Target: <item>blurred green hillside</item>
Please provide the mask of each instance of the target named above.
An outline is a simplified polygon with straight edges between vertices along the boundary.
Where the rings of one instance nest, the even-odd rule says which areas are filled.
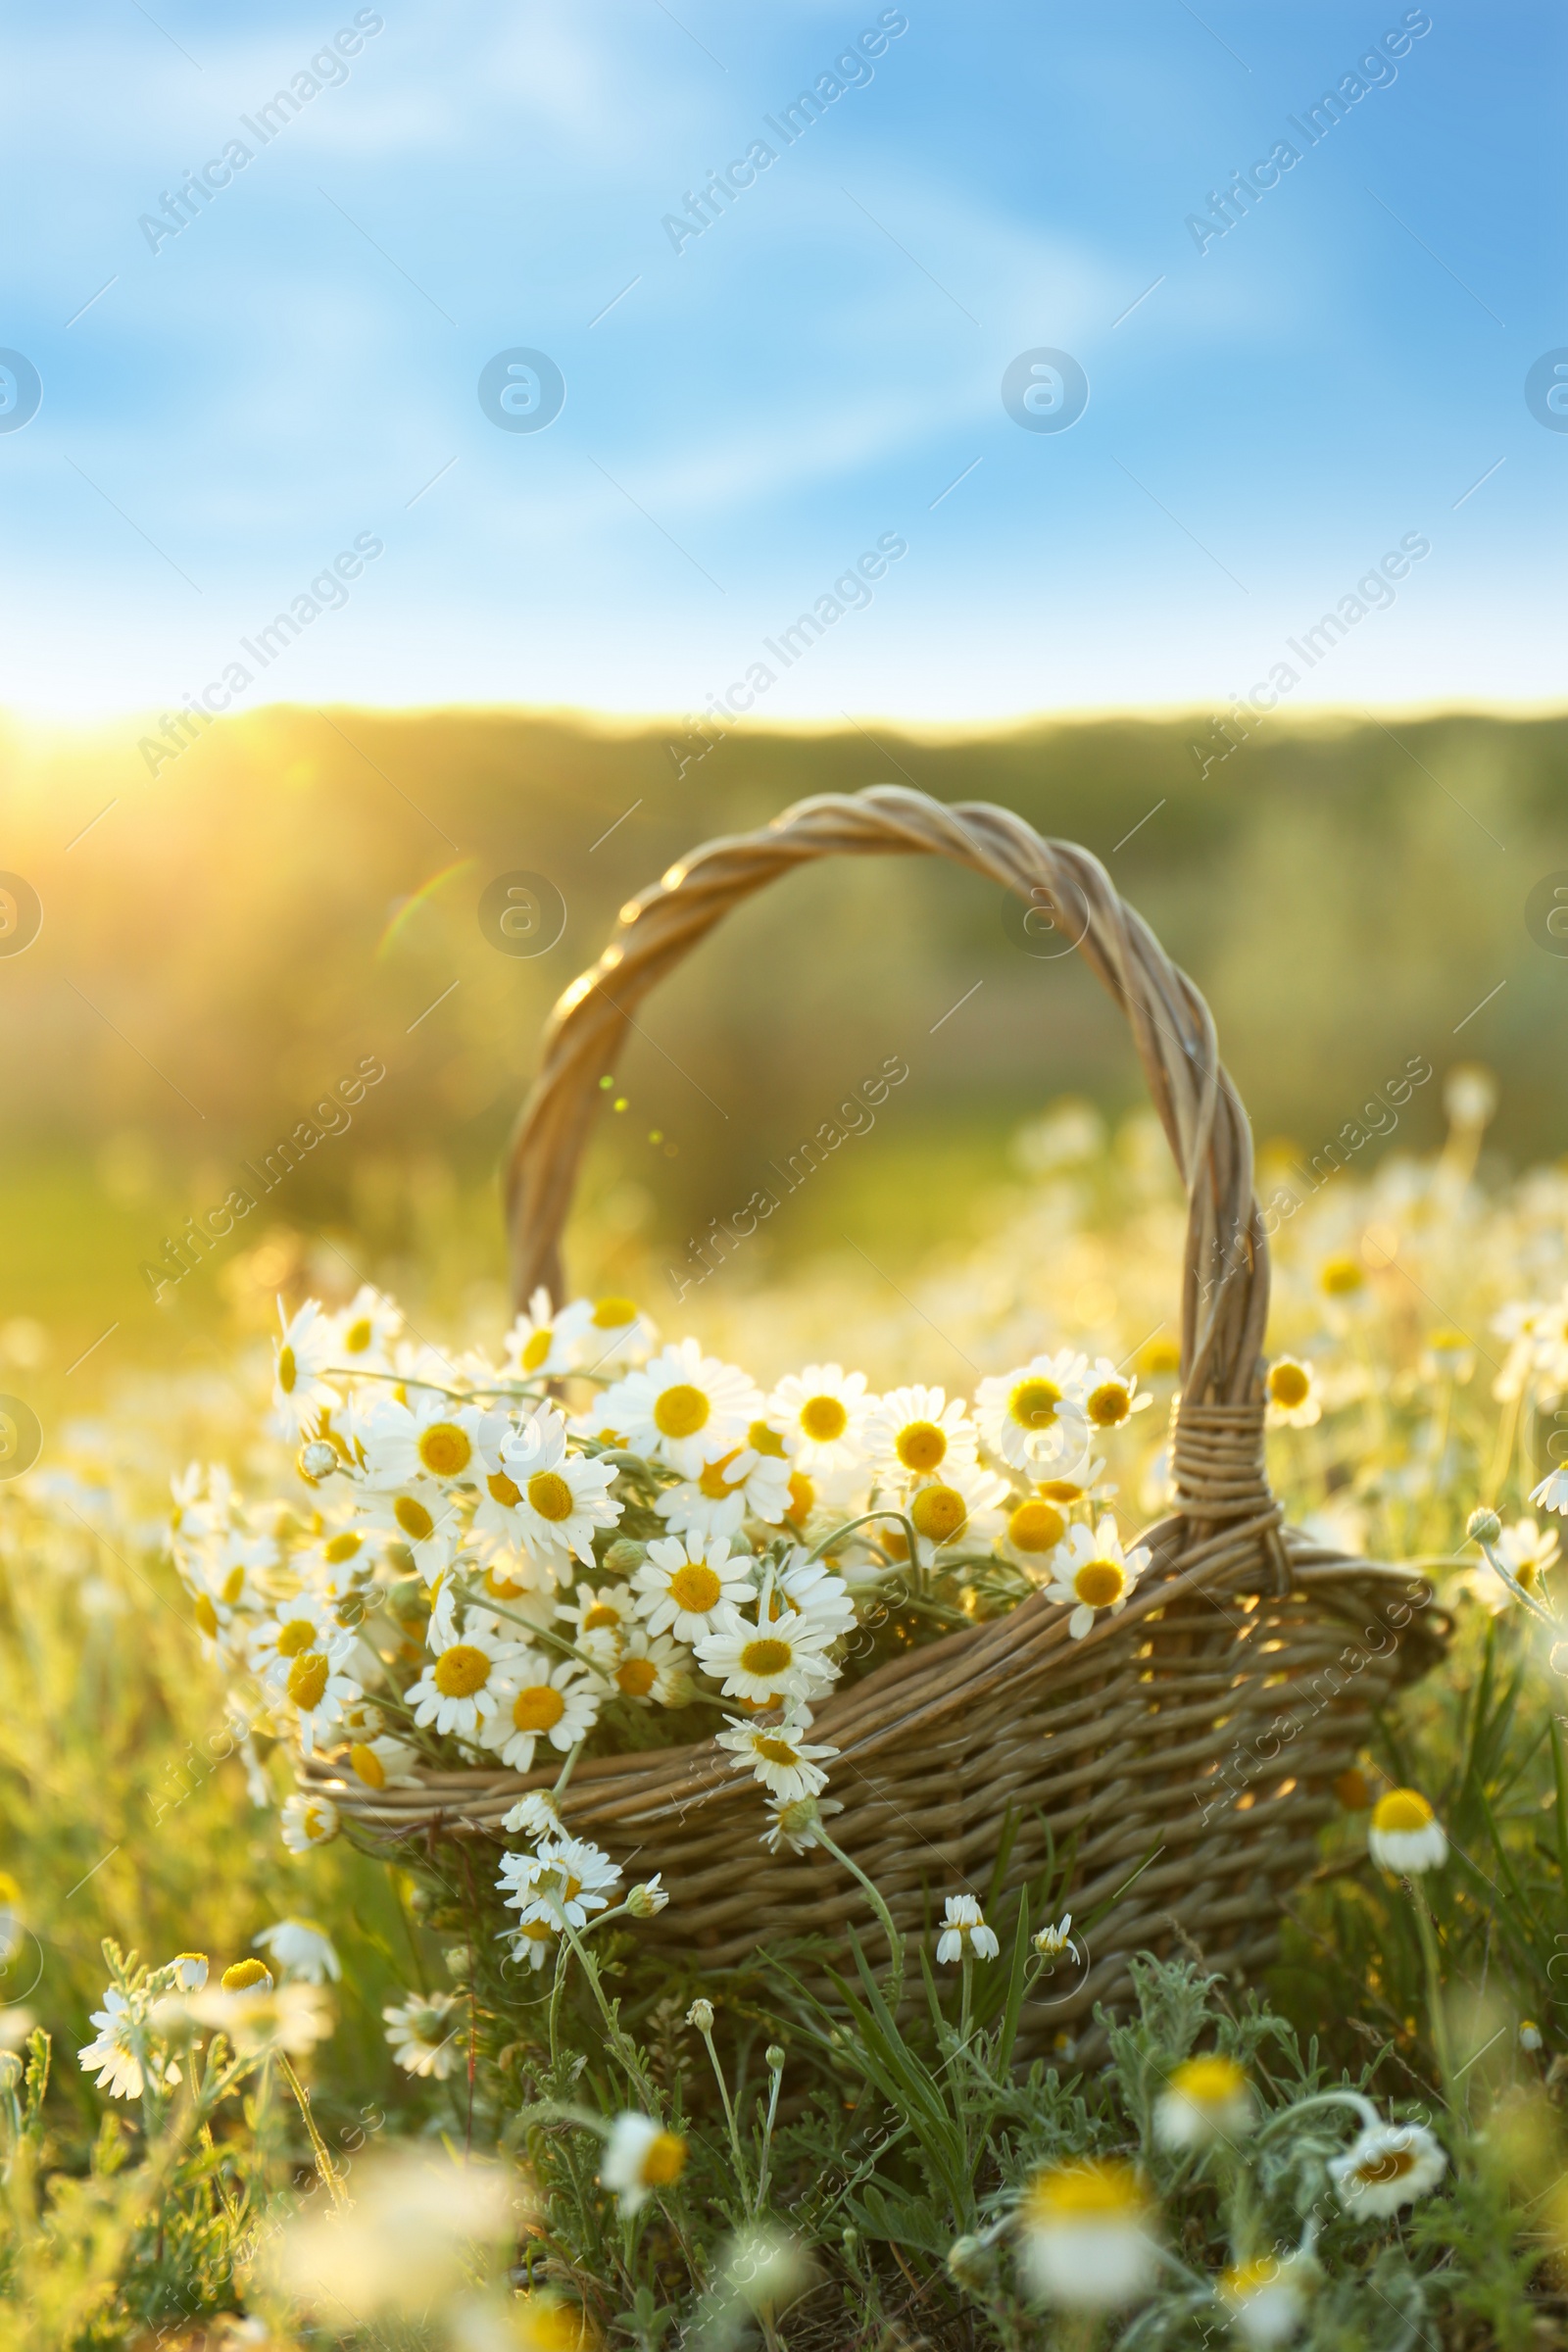
[[[282,708],[222,722],[150,776],[133,729],[0,735],[0,868],[25,876],[43,903],[43,929],[25,953],[0,958],[0,1323],[57,1378],[111,1324],[120,1331],[72,1380],[88,1394],[100,1362],[195,1345],[223,1310],[225,1270],[273,1229],[330,1237],[344,1279],[373,1269],[419,1293],[504,1275],[493,1175],[553,998],[600,951],[619,904],[700,841],[762,822],[799,796],[894,780],[950,800],[996,800],[1094,851],[1208,997],[1255,1129],[1311,1154],[1409,1057],[1485,1060],[1502,1082],[1494,1148],[1517,1163],[1568,1149],[1568,964],[1528,935],[1524,904],[1540,877],[1568,865],[1568,717],[1267,721],[1222,761],[1207,718],[1113,719],[945,737],[852,724],[823,735],[737,733],[698,760],[686,730],[501,711],[409,715]],[[926,861],[875,859],[811,870],[744,909],[652,1004],[616,1083],[588,1179],[594,1217],[576,1271],[601,1280],[625,1259],[675,1260],[889,1056],[910,1069],[866,1135],[773,1218],[758,1250],[785,1259],[848,1240],[903,1255],[960,1228],[971,1193],[1005,1176],[1007,1135],[1044,1101],[1072,1091],[1118,1109],[1139,1099],[1139,1072],[1118,1017],[1075,958],[1036,959],[991,888]],[[367,1059],[387,1073],[220,1250],[156,1307],[137,1270]],[[531,960],[498,953],[477,919],[485,885],[514,868],[546,875],[565,902],[561,941]],[[1400,1138],[1429,1149],[1442,1129],[1436,1085],[1412,1102]]]

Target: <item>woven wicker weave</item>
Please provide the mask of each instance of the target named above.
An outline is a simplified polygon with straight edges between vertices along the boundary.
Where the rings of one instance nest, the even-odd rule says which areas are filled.
[[[1085,850],[1042,839],[1016,815],[989,805],[943,806],[914,791],[889,786],[802,802],[760,832],[708,845],[622,910],[613,944],[557,1004],[538,1078],[513,1143],[508,1198],[518,1300],[541,1281],[563,1296],[559,1242],[604,1072],[613,1066],[641,998],[734,904],[795,866],[831,854],[940,854],[1046,909],[1124,1010],[1191,1202],[1184,1279],[1181,1400],[1172,1435],[1176,1512],[1145,1535],[1153,1561],[1126,1610],[1072,1642],[1065,1610],[1035,1595],[1011,1614],[898,1658],[820,1706],[816,1734],[842,1751],[832,1770],[836,1837],[877,1883],[905,1934],[920,1931],[946,1891],[986,1888],[1003,1837],[1015,1831],[1004,1884],[1016,1886],[1072,1844],[1071,1906],[1080,1924],[1100,1908],[1085,1967],[1049,2021],[1063,2026],[1123,1985],[1128,1955],[1190,1937],[1214,1965],[1249,1974],[1273,1954],[1283,1895],[1308,1868],[1333,1790],[1392,1690],[1440,1655],[1445,1632],[1429,1587],[1414,1573],[1349,1558],[1285,1529],[1264,1470],[1261,1352],[1268,1303],[1268,1250],[1251,1190],[1250,1135],[1202,1000]],[[567,1826],[603,1844],[633,1878],[662,1872],[673,1904],[639,1934],[730,1965],[766,1940],[855,1926],[876,1936],[861,1890],[825,1852],[769,1857],[760,1790],[710,1743],[584,1761],[564,1796]],[[421,1773],[418,1786],[369,1792],[318,1759],[302,1768],[364,1830],[391,1842],[421,1834],[494,1838],[517,1794],[552,1783],[554,1771]]]

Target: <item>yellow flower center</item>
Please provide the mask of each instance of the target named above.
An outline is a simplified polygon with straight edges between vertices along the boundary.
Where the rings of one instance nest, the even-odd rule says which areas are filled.
[[[928,1473],[936,1469],[944,1459],[948,1448],[947,1436],[940,1426],[930,1421],[917,1420],[906,1425],[900,1431],[895,1442],[895,1449],[902,1464],[914,1473]]]
[[[378,1789],[384,1788],[387,1776],[384,1764],[369,1744],[362,1742],[351,1747],[349,1761],[356,1775],[368,1787]]]
[[[280,1348],[277,1366],[277,1379],[279,1388],[285,1396],[292,1394],[297,1382],[297,1360],[292,1347],[285,1345]]]
[[[760,1680],[770,1680],[788,1669],[793,1659],[793,1648],[789,1642],[775,1638],[761,1637],[745,1644],[740,1653],[740,1665],[746,1673]]]
[[[580,1622],[582,1632],[617,1627],[621,1621],[619,1610],[609,1604],[598,1601],[585,1610]]]
[[[625,1297],[611,1295],[600,1299],[596,1304],[592,1319],[595,1328],[606,1331],[627,1328],[637,1320],[638,1310],[634,1301]]]
[[[640,2167],[642,2183],[651,2188],[668,2186],[680,2178],[686,2162],[687,2144],[683,2136],[666,2132],[661,2132],[648,2146]]]
[[[369,1318],[363,1316],[350,1325],[344,1334],[343,1343],[345,1350],[351,1353],[365,1352],[369,1348],[373,1334],[373,1327]]]
[[[513,1718],[515,1728],[521,1733],[546,1733],[561,1721],[565,1711],[565,1702],[560,1690],[549,1685],[527,1687],[517,1693],[513,1703]]]
[[[574,1497],[569,1483],[557,1471],[539,1471],[530,1478],[527,1491],[529,1504],[539,1517],[551,1523],[564,1522],[571,1516],[574,1508]]]
[[[395,1502],[393,1514],[397,1524],[415,1542],[428,1541],[434,1533],[435,1523],[429,1511],[414,1497],[400,1495]]]
[[[843,1437],[848,1425],[848,1412],[840,1398],[826,1395],[817,1395],[807,1399],[800,1408],[799,1418],[801,1427],[808,1438],[816,1443],[832,1443]]]
[[[1141,2211],[1145,2202],[1133,2168],[1113,2160],[1048,2168],[1035,2176],[1026,2196],[1025,2213],[1036,2226],[1071,2223],[1079,2220],[1131,2216]]]
[[[1180,1370],[1181,1353],[1179,1342],[1169,1338],[1155,1338],[1147,1343],[1140,1353],[1139,1362],[1142,1370],[1150,1376],[1170,1375]]]
[[[645,1656],[625,1659],[615,1671],[615,1681],[623,1694],[634,1697],[645,1697],[654,1690],[658,1671],[654,1662]]]
[[[272,1983],[270,1972],[260,1959],[246,1958],[225,1969],[221,1979],[221,1989],[230,1992],[238,1992],[260,1987],[270,1989]]]
[[[457,1698],[467,1697],[484,1688],[490,1674],[491,1660],[484,1650],[472,1644],[458,1643],[445,1650],[434,1664],[432,1679],[443,1696]]]
[[[655,1402],[653,1416],[657,1428],[664,1437],[679,1440],[693,1436],[706,1426],[710,1416],[710,1401],[701,1389],[687,1383],[675,1383],[661,1392]]]
[[[679,1568],[669,1580],[668,1591],[683,1611],[704,1613],[713,1608],[721,1596],[721,1581],[712,1569],[705,1564],[692,1563]]]
[[[1430,1827],[1435,1818],[1432,1806],[1419,1792],[1405,1788],[1387,1792],[1373,1809],[1372,1824],[1379,1832],[1415,1833]]]
[[[1270,1368],[1267,1380],[1269,1395],[1276,1403],[1287,1409],[1294,1409],[1304,1401],[1309,1392],[1310,1382],[1304,1367],[1291,1359],[1283,1359]]]
[[[554,1336],[552,1328],[546,1325],[532,1334],[522,1349],[520,1360],[522,1371],[530,1374],[538,1370],[550,1353]]]
[[[229,1605],[233,1605],[239,1598],[244,1587],[246,1571],[242,1565],[236,1565],[227,1575],[221,1588],[220,1597]]]
[[[1326,1261],[1320,1273],[1320,1285],[1325,1294],[1332,1297],[1347,1296],[1354,1293],[1363,1287],[1365,1280],[1363,1269],[1354,1259],[1347,1256],[1339,1256]]]
[[[290,1668],[287,1680],[287,1690],[290,1700],[303,1711],[310,1712],[319,1705],[325,1693],[330,1669],[328,1659],[319,1652],[311,1651],[296,1657]]]
[[[417,1447],[422,1466],[434,1476],[455,1477],[467,1467],[472,1455],[471,1442],[464,1430],[453,1422],[438,1422],[429,1426],[420,1436]]]
[[[194,1602],[194,1615],[199,1628],[210,1639],[216,1640],[220,1629],[220,1623],[214,1602],[208,1594],[202,1592]]]
[[[799,1754],[787,1740],[767,1735],[759,1735],[754,1741],[754,1751],[765,1760],[779,1765],[792,1766],[800,1761]]]
[[[1014,1423],[1027,1430],[1047,1428],[1054,1423],[1063,1393],[1054,1382],[1041,1377],[1030,1377],[1016,1384],[1008,1400],[1008,1414]]]
[[[497,1503],[509,1508],[514,1507],[520,1501],[520,1490],[505,1472],[499,1471],[488,1476],[486,1482],[489,1494]]]
[[[1089,1417],[1097,1427],[1107,1428],[1116,1426],[1129,1417],[1130,1397],[1126,1385],[1119,1381],[1107,1381],[1099,1385],[1091,1392],[1086,1407]]]
[[[1114,1561],[1097,1558],[1086,1562],[1073,1576],[1073,1590],[1079,1601],[1093,1608],[1105,1607],[1117,1600],[1123,1592],[1125,1580],[1122,1568]]]
[[[532,1941],[545,1942],[550,1940],[557,1931],[552,1922],[538,1920],[520,1924],[514,1932],[520,1936]]]
[[[1398,2180],[1414,2169],[1415,2157],[1411,2149],[1389,2147],[1362,2161],[1355,2169],[1354,2177],[1365,2185],[1385,2185]]]
[[[941,1543],[950,1539],[962,1529],[967,1520],[967,1508],[961,1494],[955,1489],[939,1485],[921,1490],[913,1498],[909,1507],[909,1517],[918,1534],[933,1542]]]
[[[697,1482],[701,1493],[710,1499],[722,1500],[734,1493],[734,1487],[725,1479],[726,1468],[736,1459],[733,1451],[702,1469]]]
[[[283,1657],[296,1658],[313,1647],[316,1637],[317,1629],[310,1619],[288,1620],[280,1626],[276,1643],[277,1653]]]
[[[1017,1549],[1038,1554],[1052,1549],[1061,1542],[1065,1533],[1066,1521],[1061,1511],[1050,1501],[1035,1499],[1022,1504],[1013,1510],[1008,1521],[1009,1540]]]
[[[801,1472],[792,1472],[788,1481],[789,1504],[787,1516],[797,1524],[804,1523],[813,1506],[815,1499],[815,1484],[808,1476]]]
[[[747,1436],[747,1445],[759,1453],[775,1457],[783,1457],[785,1450],[782,1436],[760,1419],[750,1423]]]
[[[343,1531],[328,1539],[323,1547],[323,1557],[328,1564],[339,1565],[354,1557],[362,1547],[363,1538],[353,1531]]]
[[[1211,2052],[1185,2061],[1172,2071],[1170,2087],[1182,2097],[1200,2107],[1222,2107],[1239,2097],[1248,2088],[1248,2078],[1243,2068],[1232,2058]]]
[[[1084,1498],[1086,1491],[1082,1486],[1070,1480],[1051,1480],[1039,1483],[1039,1494],[1046,1498],[1060,1505],[1069,1505]]]

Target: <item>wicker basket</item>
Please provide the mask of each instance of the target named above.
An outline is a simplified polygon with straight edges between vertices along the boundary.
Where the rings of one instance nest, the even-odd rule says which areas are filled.
[[[1070,1904],[1080,1924],[1099,1911],[1084,1968],[1049,2019],[1059,2028],[1122,1987],[1129,1955],[1192,1942],[1233,1975],[1256,1971],[1274,1952],[1283,1896],[1311,1864],[1316,1834],[1380,1704],[1442,1652],[1446,1630],[1429,1587],[1415,1573],[1348,1557],[1284,1528],[1264,1468],[1261,1352],[1268,1305],[1268,1250],[1251,1190],[1250,1135],[1202,1000],[1085,850],[1042,839],[1015,814],[989,805],[944,806],[903,787],[805,800],[760,832],[709,844],[623,909],[612,945],[561,998],[547,1031],[545,1059],[511,1151],[509,1208],[518,1300],[541,1281],[563,1296],[558,1243],[597,1100],[642,997],[736,903],[796,866],[831,854],[940,854],[1049,910],[1127,1014],[1158,1113],[1191,1196],[1183,1298],[1182,1393],[1170,1449],[1177,1510],[1145,1535],[1152,1563],[1124,1613],[1070,1641],[1065,1610],[1036,1594],[1010,1614],[896,1659],[819,1708],[816,1734],[841,1749],[830,1787],[845,1808],[833,1830],[882,1890],[902,1931],[917,1934],[949,1890],[986,1890],[1003,1837],[1012,1837],[1004,1884],[1014,1887],[1071,1848]],[[859,1886],[821,1849],[794,1858],[764,1852],[760,1792],[710,1743],[583,1761],[565,1793],[564,1818],[639,1879],[661,1871],[673,1902],[639,1934],[727,1966],[771,1939],[856,1927],[877,1936]],[[328,1788],[345,1816],[390,1847],[415,1836],[499,1838],[501,1818],[523,1790],[551,1785],[555,1770],[423,1772],[418,1785],[371,1793],[319,1759],[301,1765],[310,1786]]]

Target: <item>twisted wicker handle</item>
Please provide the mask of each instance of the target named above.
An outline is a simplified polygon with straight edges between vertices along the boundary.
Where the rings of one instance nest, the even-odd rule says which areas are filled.
[[[1128,1016],[1152,1099],[1190,1197],[1183,1300],[1182,1415],[1175,1465],[1178,1484],[1205,1521],[1237,1521],[1268,1505],[1261,1470],[1260,1357],[1268,1306],[1268,1250],[1252,1190],[1249,1121],[1218,1055],[1213,1020],[1200,994],[1170,960],[1141,917],[1123,903],[1099,861],[1080,847],[1043,839],[1015,813],[988,804],[943,805],[910,788],[881,784],[852,796],[822,795],[800,802],[759,831],[709,843],[623,907],[611,946],[561,997],[546,1027],[542,1066],[514,1131],[507,1169],[506,1204],[518,1304],[541,1283],[563,1296],[560,1240],[605,1070],[613,1069],[633,1015],[646,994],[738,902],[793,868],[831,854],[942,855],[1048,910]]]

